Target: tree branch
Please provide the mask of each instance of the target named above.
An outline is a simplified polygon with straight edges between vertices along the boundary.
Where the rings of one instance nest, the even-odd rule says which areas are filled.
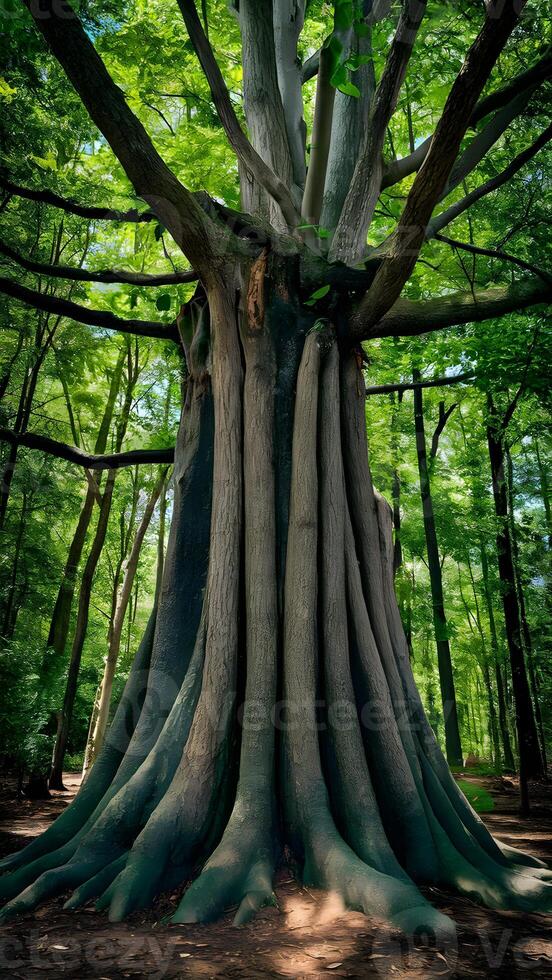
[[[508,104],[515,97],[528,88],[541,83],[550,77],[552,70],[552,56],[548,51],[534,66],[516,76],[504,86],[480,100],[475,107],[469,121],[469,126],[473,127],[484,117]],[[401,159],[390,161],[385,168],[382,180],[382,189],[399,182],[419,169],[428,153],[433,136],[430,136],[411,153]]]
[[[123,167],[137,194],[145,200],[185,253],[193,267],[209,274],[216,251],[216,235],[209,219],[189,191],[181,184],[162,159],[140,121],[130,109],[121,90],[113,81],[77,16],[66,0],[60,8],[56,0],[43,0],[38,6],[31,0],[23,0],[54,55],[68,76],[95,124],[106,139]]]
[[[427,388],[447,386],[474,379],[475,376],[473,372],[466,372],[453,376],[445,376],[423,381],[422,380],[403,383],[387,384],[372,386],[365,389],[367,395],[388,394],[396,392],[403,392],[420,388]]]
[[[91,470],[115,469],[140,464],[170,464],[174,462],[174,446],[164,449],[136,450],[111,454],[98,455],[92,454],[45,436],[31,432],[17,433],[5,428],[0,428],[0,440],[5,441],[13,445],[22,446],[44,452]]]
[[[522,377],[516,393],[510,402],[500,423],[499,429],[503,433],[505,433],[520,400],[526,389],[527,383],[527,377],[533,356],[533,352],[536,344],[539,333],[539,327],[538,323],[534,331],[533,337],[528,349]]]
[[[125,333],[157,338],[179,342],[178,332],[175,324],[165,324],[158,322],[133,319],[123,319],[108,311],[90,309],[62,298],[32,290],[4,277],[0,277],[0,292],[10,296],[37,309],[64,317],[89,325]]]
[[[135,209],[120,211],[105,207],[99,207],[79,204],[79,203],[62,197],[47,189],[38,189],[29,188],[16,184],[0,173],[0,186],[10,194],[30,200],[48,204],[69,213],[93,220],[110,220],[133,223],[157,220],[155,215],[152,211],[140,212]]]
[[[534,86],[523,91],[513,99],[504,107],[495,113],[484,128],[476,134],[464,151],[458,157],[455,162],[439,200],[445,199],[477,166],[491,148],[495,145],[514,119],[521,115],[532,97],[535,87]]]
[[[374,96],[363,145],[337,227],[330,251],[330,257],[354,264],[364,252],[367,232],[371,222],[380,192],[383,163],[382,153],[388,123],[395,110],[414,45],[416,36],[424,15],[426,4],[425,0],[405,0],[395,34],[389,50],[384,68]]]
[[[315,105],[310,144],[309,166],[307,171],[301,211],[304,220],[315,225],[319,223],[322,206],[332,131],[332,124],[336,90],[331,83],[333,65],[331,48],[324,48],[321,53],[316,89]]]
[[[478,99],[492,69],[517,23],[524,3],[517,0],[493,0],[486,5],[487,12],[484,25],[469,50],[463,65],[451,89],[426,158],[413,183],[396,230],[390,242],[388,256],[384,260],[371,288],[361,303],[360,314],[364,320],[376,324],[399,297],[404,284],[410,277],[426,234],[426,228],[433,210],[443,191],[459,151],[461,142]]]
[[[315,77],[319,69],[321,49],[318,49],[314,54],[307,58],[301,67],[301,79],[303,84]]]
[[[552,123],[528,148],[520,153],[502,172],[491,178],[456,202],[440,214],[431,219],[426,230],[426,240],[436,236],[437,232],[453,221],[483,197],[504,185],[552,139]]]
[[[479,247],[472,244],[459,241],[437,233],[434,238],[452,247],[452,248],[466,251],[472,254],[495,258],[512,263],[540,277],[547,283],[552,284],[552,275],[536,266],[510,254],[501,250],[489,248]]]
[[[497,318],[509,313],[522,310],[552,301],[552,285],[539,280],[525,279],[508,286],[486,290],[458,292],[429,300],[415,301],[400,298],[377,323],[364,322],[358,316],[354,321],[350,339],[361,340],[389,336],[415,336],[447,327]]]
[[[287,187],[265,162],[253,147],[243,131],[230,99],[229,93],[210,44],[198,15],[194,0],[178,0],[178,4],[185,22],[189,36],[209,86],[215,107],[229,141],[244,166],[279,205],[289,227],[294,229],[300,222],[299,216]]]
[[[450,417],[457,406],[457,403],[452,403],[450,407],[445,410],[444,401],[439,401],[439,414],[438,421],[432,436],[431,445],[429,456],[429,463],[433,462],[437,455],[440,437]]]
[[[23,256],[5,244],[0,241],[0,253],[29,271],[44,276],[75,281],[109,283],[121,283],[139,286],[155,287],[185,283],[197,281],[198,277],[194,271],[190,271],[153,275],[130,272],[122,270],[105,270],[93,271],[67,266],[36,262]]]

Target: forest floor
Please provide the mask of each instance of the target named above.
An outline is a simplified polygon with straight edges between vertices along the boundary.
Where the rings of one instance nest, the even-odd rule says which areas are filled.
[[[58,899],[0,929],[0,977],[27,980],[55,980],[59,977],[104,980],[147,977],[156,980],[190,977],[254,980],[261,978],[385,978],[419,980],[434,977],[550,978],[552,974],[552,919],[543,916],[489,911],[448,892],[430,888],[425,893],[435,905],[455,919],[458,927],[457,948],[446,955],[428,947],[410,948],[400,936],[361,914],[342,911],[331,896],[301,887],[284,871],[275,884],[279,907],[265,908],[250,925],[233,929],[231,912],[216,924],[167,926],[158,921],[175,901],[161,900],[153,911],[135,914],[122,924],[111,924],[91,907],[75,913],[63,912]],[[517,811],[517,796],[514,781],[461,775],[492,794],[496,809],[483,816],[491,831],[502,840],[528,850],[552,864],[552,786],[533,787],[533,811],[530,818],[521,819]],[[68,793],[54,793],[48,801],[18,800],[13,782],[0,784],[0,855],[21,847],[48,825],[71,800],[79,785],[79,776],[67,774]]]

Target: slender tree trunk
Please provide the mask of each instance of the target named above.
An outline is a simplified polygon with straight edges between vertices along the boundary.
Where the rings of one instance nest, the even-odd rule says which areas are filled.
[[[85,497],[77,525],[69,549],[50,624],[47,647],[53,649],[56,655],[62,655],[65,649],[70,626],[71,610],[76,586],[78,569],[93,513],[95,498],[94,488],[89,485]],[[119,391],[125,356],[125,350],[122,348],[112,375],[109,391],[94,448],[95,453],[100,454],[105,452],[117,396]]]
[[[546,743],[540,698],[539,683],[535,667],[533,645],[527,614],[524,586],[515,518],[514,477],[512,460],[509,447],[505,445],[505,454],[507,465],[507,481],[509,524],[509,531],[511,536],[515,581],[520,615],[522,640],[528,671],[536,723],[538,728],[543,766],[543,775],[546,779],[547,770]]]
[[[497,715],[494,698],[495,694],[491,678],[490,663],[485,635],[482,622],[476,584],[470,559],[468,554],[467,559],[475,607],[475,622],[481,645],[481,665],[487,696],[488,706],[489,728],[493,759],[495,769],[499,774],[501,771],[501,763],[500,742]],[[468,617],[472,616],[463,594],[460,579],[460,591]],[[460,567],[459,569],[459,580],[460,578]]]
[[[76,694],[82,654],[88,623],[90,599],[95,572],[105,541],[116,475],[116,471],[109,470],[102,498],[98,522],[88,558],[84,567],[79,596],[79,605],[76,625],[69,664],[63,705],[58,717],[58,729],[54,747],[49,785],[53,789],[63,789],[63,765]]]
[[[403,563],[401,536],[401,512],[400,507],[401,485],[398,457],[398,434],[397,430],[398,422],[398,408],[394,394],[392,394],[391,439],[392,467],[393,466],[391,491],[393,515],[394,543],[393,568],[395,575]],[[400,393],[398,398],[399,406],[401,401]]]
[[[428,466],[424,423],[422,390],[419,386],[414,388],[414,399],[416,442],[420,487],[432,599],[433,616],[445,730],[445,737],[447,758],[450,765],[462,766],[463,762],[455,689],[448,631],[444,602],[442,576]],[[413,379],[419,381],[419,375]]]
[[[23,491],[22,498],[21,512],[18,522],[15,545],[11,568],[11,577],[6,599],[0,636],[3,641],[10,640],[13,636],[15,629],[18,608],[16,604],[17,586],[23,539],[27,521],[28,506],[29,502],[27,493]]]
[[[164,470],[146,502],[143,515],[137,529],[130,553],[123,564],[124,570],[122,582],[117,591],[115,610],[110,629],[109,644],[103,675],[95,701],[95,717],[91,720],[89,736],[85,752],[83,771],[85,777],[98,755],[103,743],[108,721],[112,689],[121,642],[124,621],[134,582],[139,560],[141,548],[159,495],[165,485],[167,470]]]
[[[527,780],[531,778],[542,778],[543,767],[530,693],[523,651],[520,620],[516,589],[511,539],[508,522],[508,505],[504,450],[493,404],[489,399],[490,422],[487,427],[487,433],[495,509],[498,524],[497,533],[497,553],[507,639],[509,649],[516,717],[518,740],[521,806],[523,812],[528,812],[529,802]]]
[[[63,764],[77,690],[78,678],[81,660],[88,624],[90,602],[94,577],[106,537],[117,470],[109,470],[102,496],[98,521],[90,551],[84,568],[79,595],[79,600],[75,632],[69,662],[63,705],[58,716],[58,728],[54,746],[50,779],[50,788],[63,789]],[[133,346],[128,340],[123,351],[127,364],[127,371],[124,400],[118,421],[115,442],[116,451],[120,450],[128,424],[134,388],[139,374],[137,343]],[[101,431],[98,438],[104,438],[104,432],[109,432],[104,414]],[[115,378],[112,382],[111,389],[117,391]]]
[[[550,500],[550,495],[549,480],[547,468],[541,456],[539,441],[535,438],[534,443],[538,469],[541,492],[541,496],[545,512],[546,521],[548,532],[548,548],[552,550],[552,510]]]
[[[515,764],[510,739],[507,707],[501,665],[501,657],[497,633],[492,596],[489,580],[489,572],[487,552],[484,540],[480,539],[479,549],[482,573],[483,587],[489,625],[496,683],[498,707],[498,717],[502,743],[505,771],[515,772]]]

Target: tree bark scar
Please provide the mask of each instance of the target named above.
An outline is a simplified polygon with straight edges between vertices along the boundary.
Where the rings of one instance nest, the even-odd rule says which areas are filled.
[[[249,279],[246,304],[248,329],[255,332],[261,330],[264,322],[265,310],[265,278],[268,255],[268,248],[265,247],[257,258],[252,264]]]

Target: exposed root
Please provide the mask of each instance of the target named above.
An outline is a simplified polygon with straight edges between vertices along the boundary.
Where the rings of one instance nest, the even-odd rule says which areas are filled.
[[[234,921],[235,926],[244,924],[262,905],[272,901],[272,880],[274,861],[274,848],[270,836],[270,827],[266,822],[267,815],[256,813],[254,805],[239,815],[236,809],[223,839],[210,858],[199,876],[186,892],[171,921],[177,923],[209,922],[221,915],[225,909],[237,904],[239,908]]]
[[[69,889],[81,884],[85,880],[94,872],[94,868],[84,862],[80,864],[65,865],[45,872],[15,898],[4,906],[0,913],[0,922],[4,922],[19,914],[33,910],[40,902],[58,895]]]
[[[119,873],[123,868],[126,861],[127,855],[123,854],[116,859],[86,881],[81,886],[77,888],[63,906],[64,910],[75,910],[83,906],[93,899],[101,895],[114,880]]]

